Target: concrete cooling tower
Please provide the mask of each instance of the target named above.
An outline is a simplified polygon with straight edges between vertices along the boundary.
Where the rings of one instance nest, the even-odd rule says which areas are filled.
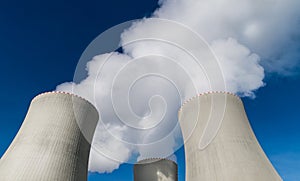
[[[1,159],[0,164],[0,181],[83,181],[87,180],[88,164],[88,160],[90,148],[90,144],[98,121],[98,113],[92,104],[81,98],[70,94],[58,92],[50,92],[39,95],[32,100],[28,112],[20,129],[13,141]]]
[[[174,162],[170,160],[164,159],[145,159],[147,160],[142,160],[138,162],[134,165],[134,181],[177,181],[178,179],[177,170],[178,172],[177,164]]]
[[[246,115],[243,104],[240,98],[234,95],[226,93],[217,92],[200,95],[189,100],[183,105],[179,112],[179,119],[185,143],[186,175],[186,181],[278,181],[282,180],[268,159],[258,142],[253,132]]]

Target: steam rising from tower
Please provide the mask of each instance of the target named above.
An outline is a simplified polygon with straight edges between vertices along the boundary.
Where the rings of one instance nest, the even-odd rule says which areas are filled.
[[[265,0],[261,1],[245,0],[241,1],[233,0],[220,1],[216,0],[159,0],[159,6],[150,17],[128,24],[123,24],[105,32],[94,40],[86,49],[76,70],[83,70],[84,74],[79,71],[79,78],[75,75],[74,81],[58,85],[56,90],[73,92],[93,102],[101,113],[103,124],[97,126],[90,162],[90,171],[102,172],[111,172],[125,162],[135,163],[134,158],[137,152],[140,159],[151,157],[163,157],[173,153],[182,144],[177,142],[177,125],[173,135],[168,137],[172,122],[177,120],[174,113],[179,109],[181,102],[196,94],[211,91],[228,91],[243,96],[255,97],[255,91],[265,85],[264,78],[266,73],[274,73],[282,75],[292,75],[298,72],[300,66],[299,35],[300,0]],[[218,60],[217,62],[203,54],[209,46]],[[222,73],[224,81],[215,81],[210,78]],[[157,129],[146,129],[161,121],[162,126]],[[165,99],[161,102],[150,100],[151,96]],[[137,133],[131,129],[132,123],[139,124],[134,126],[140,128]],[[203,139],[200,146],[205,146],[209,140]],[[220,82],[226,84],[226,89],[219,88]],[[219,71],[209,64],[216,64],[220,67]],[[164,121],[160,120],[166,106]],[[151,143],[166,140],[160,145]],[[121,96],[114,94],[119,92],[125,93]],[[219,85],[212,88],[209,83]],[[119,97],[123,97],[131,101],[125,101]],[[105,147],[106,151],[98,151]],[[115,52],[118,48],[122,53]],[[220,126],[215,123],[214,128]],[[173,87],[180,91],[174,91]],[[156,116],[151,117],[149,113]],[[194,34],[199,35],[198,39]],[[133,84],[136,79],[137,84]],[[165,80],[170,80],[170,84]],[[131,114],[128,110],[133,110]],[[96,147],[101,147],[96,151]],[[120,149],[125,151],[120,153]],[[203,40],[206,42],[204,47]]]

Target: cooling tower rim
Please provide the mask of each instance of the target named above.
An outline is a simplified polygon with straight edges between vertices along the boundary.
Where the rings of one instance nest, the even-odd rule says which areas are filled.
[[[186,104],[202,96],[205,96],[215,94],[221,94],[228,95],[232,96],[236,98],[240,101],[242,102],[241,98],[237,95],[233,93],[224,91],[211,91],[207,92],[201,93],[197,95],[190,98],[183,103],[180,108],[179,111],[181,111]]]
[[[32,102],[43,96],[52,94],[56,94],[69,95],[73,97],[79,98],[80,99],[88,103],[94,107],[94,106],[91,102],[84,98],[78,95],[72,93],[61,91],[49,91],[47,92],[41,93],[37,95],[33,98],[31,102]]]
[[[138,170],[138,168],[143,168],[142,164],[143,165],[144,163],[146,167],[151,165],[151,164],[151,163],[155,163],[157,161],[162,161],[160,160],[166,161],[171,164],[176,168],[171,170],[173,171],[171,172],[175,172],[176,175],[174,175],[176,180],[178,180],[178,164],[174,161],[170,159],[166,158],[152,157],[154,158],[149,158],[143,159],[134,164],[134,172],[137,172]],[[148,165],[146,164],[150,164],[150,165]]]
[[[148,158],[140,160],[133,165],[135,165],[146,164],[162,160],[171,162],[177,165],[178,164],[174,161],[170,159],[166,158],[152,157],[154,158]]]

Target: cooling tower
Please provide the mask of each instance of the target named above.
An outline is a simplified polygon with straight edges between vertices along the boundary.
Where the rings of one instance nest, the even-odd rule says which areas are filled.
[[[13,141],[1,159],[0,166],[0,181],[83,181],[87,180],[88,164],[88,160],[90,148],[90,144],[98,119],[98,115],[97,111],[92,104],[81,98],[70,94],[58,92],[50,92],[39,95],[32,100],[28,112],[20,129]]]
[[[179,111],[179,119],[185,143],[186,169],[186,181],[274,181],[278,181],[282,180],[266,156],[259,144],[253,132],[246,115],[241,99],[234,95],[227,93],[216,92],[200,95],[193,98],[186,102]]]
[[[145,159],[147,160],[142,160],[135,164],[134,167],[134,181],[176,181],[178,180],[177,175],[178,168],[176,163],[170,160],[164,159]]]

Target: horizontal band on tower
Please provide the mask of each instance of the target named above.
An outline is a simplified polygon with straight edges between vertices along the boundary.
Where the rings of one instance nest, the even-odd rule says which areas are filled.
[[[196,99],[197,98],[202,97],[200,96],[205,96],[215,94],[224,94],[229,95],[235,97],[242,102],[241,98],[237,95],[233,93],[224,91],[211,91],[207,92],[201,93],[197,95],[192,97],[185,101],[184,102],[179,109],[178,112],[181,111],[186,104]]]
[[[42,93],[41,93],[34,97],[31,102],[32,102],[37,99],[41,97],[42,96],[43,96],[51,94],[62,94],[69,95],[73,97],[76,97],[85,101],[94,106],[91,102],[84,98],[80,96],[73,93],[66,92],[62,91],[50,91]]]

